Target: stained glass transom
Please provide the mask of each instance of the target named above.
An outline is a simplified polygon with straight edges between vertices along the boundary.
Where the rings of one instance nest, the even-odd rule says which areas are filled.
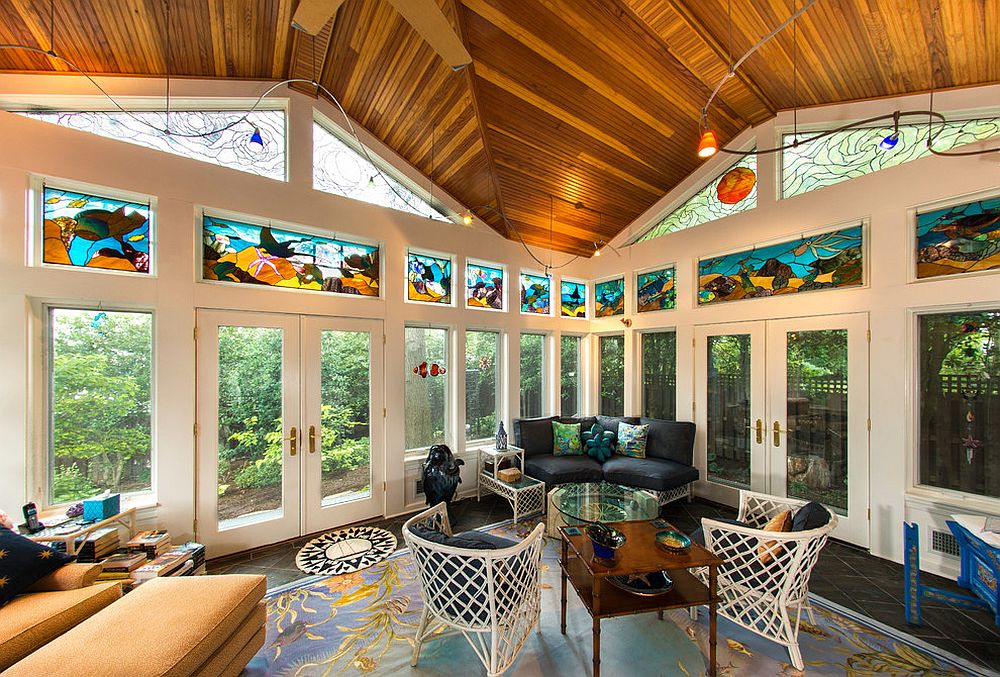
[[[224,167],[283,181],[286,177],[285,111],[276,110],[260,110],[249,113],[246,120],[236,123],[232,127],[204,137],[180,136],[219,129],[247,115],[245,111],[230,110],[226,111],[170,111],[169,119],[170,136],[158,130],[168,128],[166,113],[159,111],[67,111],[57,112],[25,111],[18,114],[32,118]],[[264,146],[250,142],[255,129],[259,131]]]
[[[520,278],[521,313],[549,315],[551,311],[551,277],[522,273]]]
[[[318,190],[397,210],[419,215],[442,221],[449,221],[444,215],[399,182],[380,171],[366,158],[341,140],[320,123],[313,122],[313,187]]]
[[[468,262],[466,268],[466,298],[468,307],[475,308],[498,310],[504,310],[504,296],[503,292],[504,282],[504,270],[500,267]]]
[[[892,125],[843,131],[790,148],[782,152],[782,196],[787,198],[905,163],[931,154],[926,145],[928,124],[899,124],[899,140],[892,150],[884,150],[879,147],[881,140],[894,131]],[[935,150],[944,151],[971,143],[1000,136],[1000,117],[950,122],[943,126],[935,124]],[[795,137],[791,134],[783,136],[783,146],[792,143]],[[800,138],[808,139],[816,133],[799,133]]]
[[[586,318],[587,287],[585,283],[563,280],[561,283],[561,316],[565,317]]]
[[[203,278],[208,280],[314,290],[373,297],[379,296],[380,264],[379,247],[279,229],[210,216],[203,216]]]
[[[450,258],[444,258],[412,252],[408,252],[407,261],[407,296],[408,300],[421,302],[451,304],[452,282],[452,262]]]
[[[721,179],[732,170],[741,167],[756,173],[758,160],[754,154],[739,159],[669,214],[637,241],[644,241],[696,226],[734,214],[753,209],[757,203],[757,188],[756,183],[744,198],[733,204],[728,204],[721,201],[718,195],[718,186]]]
[[[142,273],[150,273],[150,207],[148,203],[133,202],[45,186],[43,190],[43,239],[42,262],[52,264]]]

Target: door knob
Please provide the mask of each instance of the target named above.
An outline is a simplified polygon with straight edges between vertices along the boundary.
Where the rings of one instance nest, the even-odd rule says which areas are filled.
[[[310,425],[309,430],[309,453],[315,453],[316,449],[316,430],[315,425]]]
[[[780,446],[780,434],[786,434],[792,432],[791,428],[782,429],[778,420],[773,421],[773,440],[775,448]]]
[[[297,432],[297,428],[293,426],[290,431],[290,435],[286,440],[290,442],[290,455],[295,456],[297,452],[298,437]]]

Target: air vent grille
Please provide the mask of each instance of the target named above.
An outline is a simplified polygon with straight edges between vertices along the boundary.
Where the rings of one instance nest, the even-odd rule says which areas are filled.
[[[415,482],[415,495],[419,496],[424,494],[423,483],[423,479],[417,479]]]
[[[959,544],[953,535],[949,532],[937,530],[932,530],[931,535],[931,546],[933,551],[954,557],[959,557],[960,553]]]

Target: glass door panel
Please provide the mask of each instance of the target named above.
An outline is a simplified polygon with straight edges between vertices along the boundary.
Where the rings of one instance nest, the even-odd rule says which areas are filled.
[[[383,417],[381,322],[377,321],[319,317],[302,317],[304,387],[303,398],[305,436],[302,473],[304,533],[310,533],[381,515],[384,507],[383,476],[384,447],[382,443]]]
[[[643,413],[645,417],[667,420],[676,420],[676,334],[673,330],[664,332],[650,332],[641,334],[642,368],[642,393]]]

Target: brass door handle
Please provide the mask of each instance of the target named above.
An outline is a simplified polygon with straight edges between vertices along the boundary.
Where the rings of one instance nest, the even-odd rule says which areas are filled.
[[[315,453],[316,449],[315,447],[316,443],[316,429],[314,425],[310,425],[309,430],[309,453]]]
[[[773,423],[773,440],[775,448],[780,446],[780,435],[789,433],[793,432],[791,428],[781,429],[779,421],[775,420]]]
[[[754,426],[747,426],[747,429],[751,430],[755,430],[756,443],[759,444],[763,443],[764,432],[763,431],[763,422],[761,419],[757,419]]]
[[[297,452],[298,440],[297,428],[293,426],[290,431],[290,435],[288,438],[284,438],[290,442],[290,455],[295,456]]]

